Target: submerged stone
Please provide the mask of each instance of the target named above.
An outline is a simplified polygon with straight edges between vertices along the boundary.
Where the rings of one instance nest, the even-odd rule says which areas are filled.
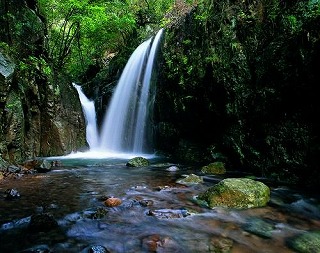
[[[146,213],[148,216],[152,216],[156,217],[160,219],[168,219],[183,218],[189,216],[190,214],[187,210],[183,209],[176,209],[178,210],[170,209],[160,209],[156,210],[150,210]]]
[[[47,213],[42,213],[44,214],[40,214],[32,215],[31,218],[30,222],[29,227],[30,230],[36,232],[46,232],[50,231],[59,227],[58,224],[58,223],[51,214]]]
[[[198,199],[203,200],[207,202],[210,208],[213,208],[218,206],[222,207],[242,209],[258,207],[261,207],[266,205],[270,199],[270,190],[268,186],[261,182],[246,178],[229,178],[221,181],[217,184],[209,188],[206,192],[199,194]]]
[[[181,247],[181,243],[180,243],[176,241],[172,238],[166,235],[156,234],[152,234],[147,236],[141,239],[141,240],[143,251],[144,252],[173,252],[180,253],[185,252]]]
[[[184,178],[177,180],[177,183],[185,185],[191,185],[201,183],[203,182],[203,178],[194,174],[190,174],[188,175],[182,175]]]
[[[90,247],[88,251],[90,253],[108,253],[111,252],[107,250],[104,246],[98,245],[94,245]]]
[[[113,197],[112,197],[108,198],[108,199],[104,201],[104,204],[109,207],[113,207],[118,206],[122,203],[121,199]]]
[[[296,252],[303,253],[308,253],[312,252],[315,253],[319,253],[320,251],[320,231],[313,231],[311,232],[306,232],[299,235],[290,239],[288,242],[289,247],[296,251]]]
[[[20,198],[20,193],[15,189],[7,189],[4,194],[4,198],[7,200],[11,200],[15,199]]]
[[[99,219],[103,218],[108,214],[108,210],[104,208],[100,207],[99,208],[88,216],[91,219]]]
[[[254,218],[250,219],[244,224],[243,229],[246,231],[261,237],[264,238],[270,238],[272,237],[272,233],[274,230],[274,225],[261,219],[257,218]]]
[[[215,237],[211,239],[210,244],[210,252],[219,253],[230,253],[232,249],[233,245],[233,240],[229,239],[230,238],[219,237]]]
[[[127,162],[126,166],[131,167],[142,167],[149,166],[149,162],[146,158],[142,157],[135,157],[131,159]]]

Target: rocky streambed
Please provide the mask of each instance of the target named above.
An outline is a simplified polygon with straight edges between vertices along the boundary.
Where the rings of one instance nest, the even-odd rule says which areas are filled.
[[[117,253],[132,252],[263,252],[320,252],[320,205],[319,198],[281,185],[269,185],[270,198],[265,206],[251,208],[209,207],[204,201],[199,201],[197,197],[226,178],[244,178],[244,175],[227,171],[223,174],[210,174],[199,167],[176,164],[152,158],[149,163],[141,167],[126,166],[129,162],[125,159],[66,159],[55,163],[50,170],[27,173],[20,177],[0,179],[0,191],[4,194],[0,201],[0,252],[113,252]],[[188,180],[190,175],[201,180]]]

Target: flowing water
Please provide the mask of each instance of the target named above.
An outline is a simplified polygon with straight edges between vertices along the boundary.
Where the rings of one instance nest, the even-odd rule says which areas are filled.
[[[93,100],[89,100],[83,92],[81,86],[74,83],[73,84],[73,85],[76,89],[79,95],[79,97],[83,111],[85,117],[86,123],[86,139],[88,143],[90,151],[91,150],[96,150],[99,146],[99,140],[97,124],[96,115],[95,105]]]
[[[243,210],[218,208],[210,209],[195,202],[193,197],[219,181],[222,177],[204,177],[204,183],[186,186],[175,182],[184,175],[192,173],[201,175],[198,167],[175,164],[180,170],[168,171],[172,164],[155,157],[150,159],[151,163],[149,167],[134,168],[126,166],[127,159],[122,158],[104,159],[60,159],[60,165],[47,173],[28,175],[15,179],[0,181],[0,192],[13,188],[17,189],[22,197],[11,201],[0,198],[0,252],[17,252],[43,244],[53,252],[88,252],[88,246],[100,245],[115,253],[136,252],[255,252],[295,252],[287,246],[290,238],[301,233],[320,229],[319,199],[292,190],[283,186],[271,186],[271,200],[266,207]],[[50,212],[58,222],[59,230],[38,233],[27,230],[31,215],[43,212]],[[122,199],[122,205],[115,207],[108,207],[104,205],[104,196],[112,196]],[[103,215],[94,218],[92,214],[98,212],[104,210]],[[217,251],[218,248],[231,251]],[[256,225],[260,224],[261,228],[257,229]]]

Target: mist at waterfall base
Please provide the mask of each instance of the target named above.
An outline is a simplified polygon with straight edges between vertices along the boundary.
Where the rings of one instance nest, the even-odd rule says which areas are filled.
[[[86,139],[89,146],[89,151],[85,152],[77,152],[69,154],[64,158],[129,158],[137,156],[143,156],[146,158],[152,158],[156,156],[152,151],[152,115],[155,92],[152,83],[153,70],[159,44],[163,33],[163,29],[161,29],[154,38],[150,38],[139,45],[130,57],[122,73],[112,97],[100,131],[98,131],[94,101],[89,100],[83,92],[80,85],[73,83],[78,93],[86,122]]]

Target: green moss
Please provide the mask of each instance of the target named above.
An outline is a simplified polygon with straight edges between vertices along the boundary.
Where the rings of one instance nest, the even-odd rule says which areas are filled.
[[[202,183],[203,181],[202,177],[198,176],[194,174],[189,174],[191,175],[184,175],[183,174],[184,178],[177,180],[177,183],[186,185],[190,185],[195,184]]]
[[[261,182],[246,178],[229,178],[221,181],[217,184],[211,187],[205,192],[199,195],[198,198],[201,200],[205,200],[211,208],[218,206],[241,209],[257,207],[265,206],[270,199],[270,188]]]
[[[272,236],[272,232],[273,232],[275,228],[274,225],[267,222],[262,219],[258,218],[251,218],[244,224],[243,229],[246,231],[261,237],[264,238],[271,238]]]
[[[149,164],[149,162],[146,158],[142,157],[135,157],[131,159],[127,162],[126,166],[131,167],[142,167],[150,165]]]
[[[295,237],[290,239],[288,242],[289,247],[296,251],[300,253],[308,253],[312,252],[315,253],[319,253],[320,251],[320,231],[314,231],[310,232],[306,232]]]
[[[204,166],[202,167],[201,171],[202,173],[211,174],[224,174],[226,173],[225,164],[222,162],[216,162],[212,163],[208,164],[210,165]]]

